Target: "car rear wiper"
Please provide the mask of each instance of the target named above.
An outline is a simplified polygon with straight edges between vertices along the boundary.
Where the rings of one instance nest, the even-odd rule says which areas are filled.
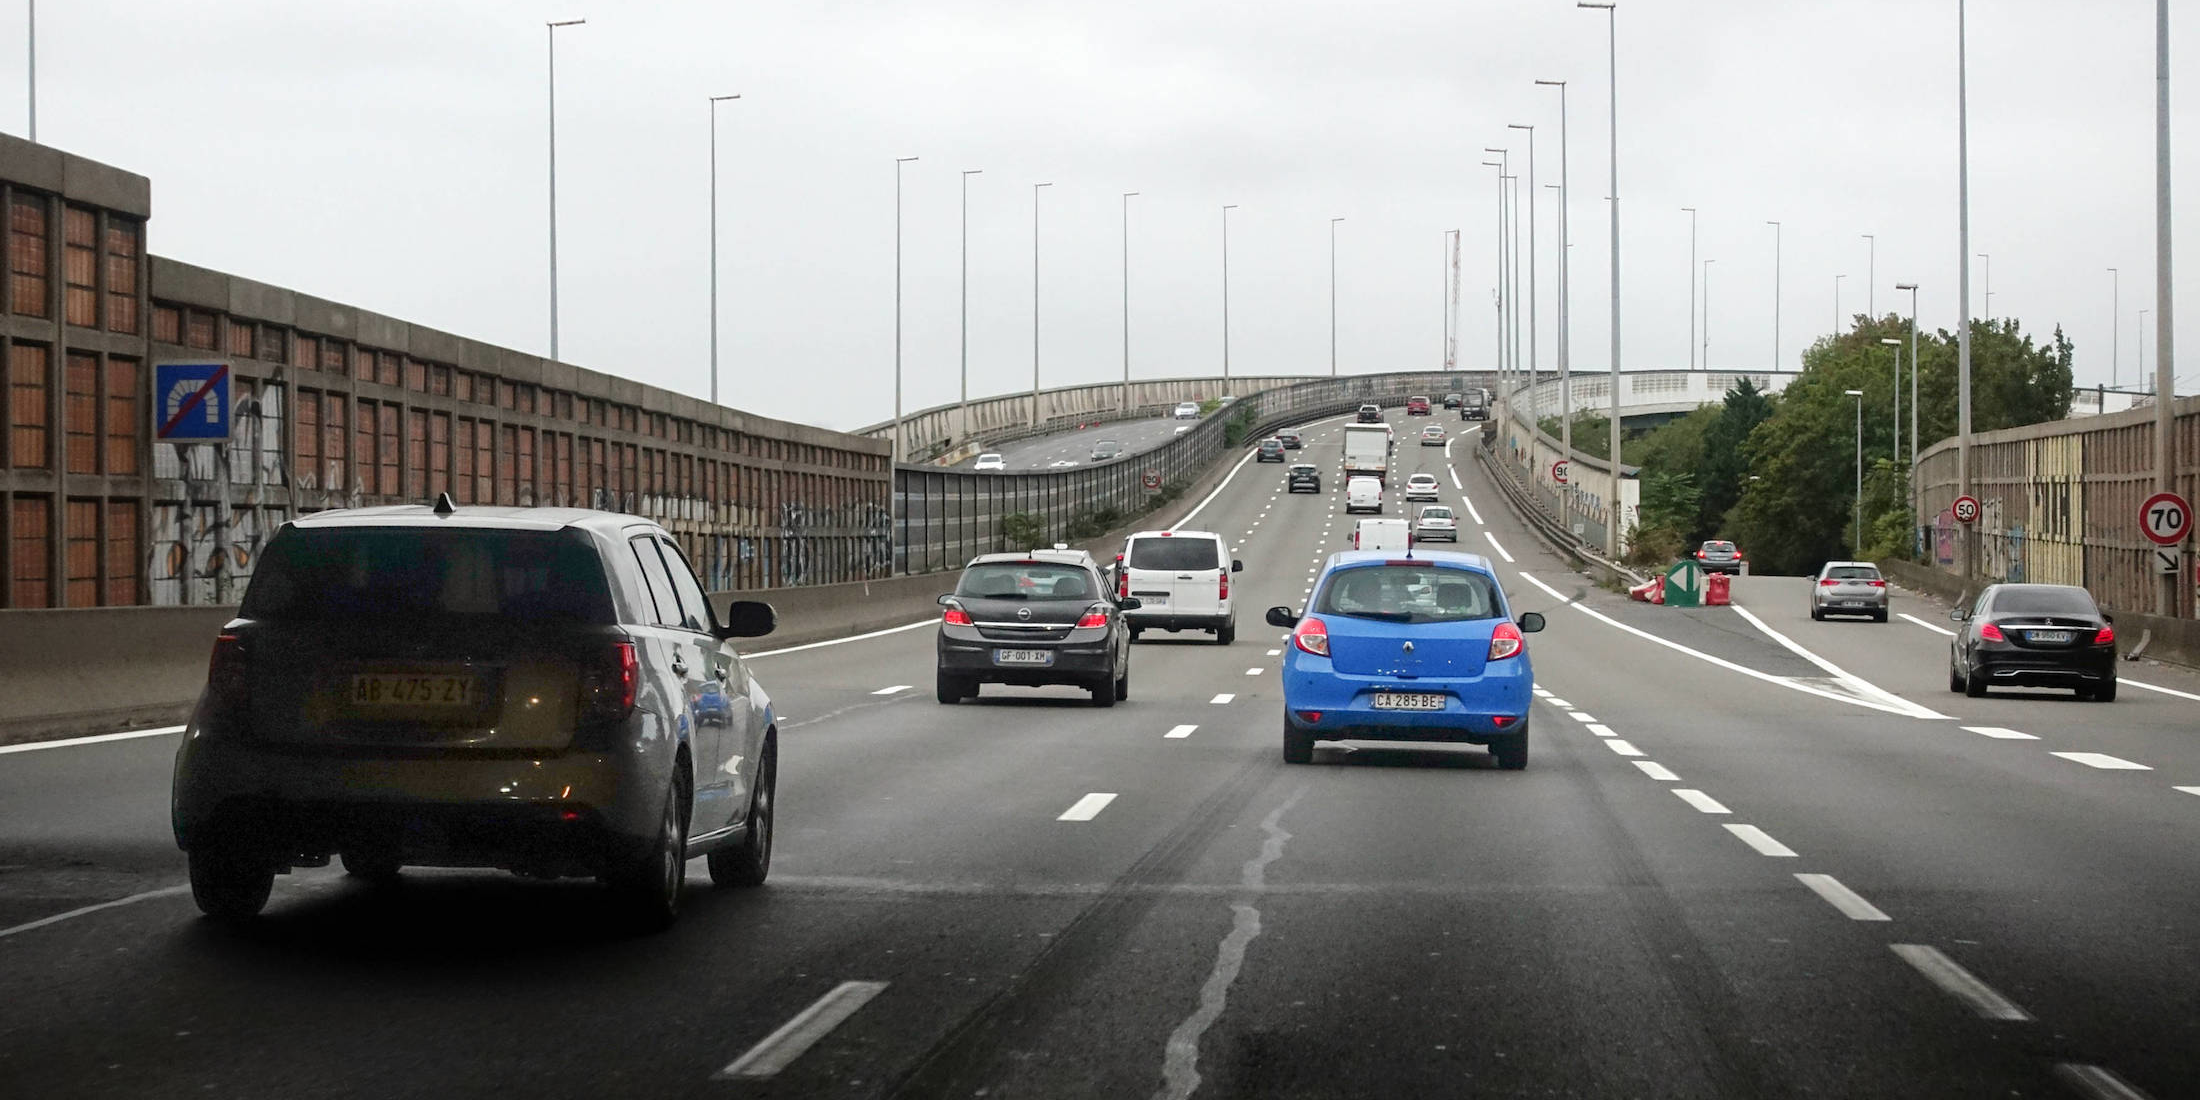
[[[1393,622],[1410,622],[1414,616],[1414,612],[1404,611],[1353,611],[1339,613],[1350,617],[1362,618]]]

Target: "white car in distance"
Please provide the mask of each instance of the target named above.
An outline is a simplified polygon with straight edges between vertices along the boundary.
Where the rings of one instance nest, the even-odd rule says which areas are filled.
[[[1175,406],[1173,417],[1177,419],[1199,419],[1200,415],[1199,404],[1192,402],[1182,402]]]
[[[1413,474],[1407,482],[1404,491],[1404,499],[1408,501],[1435,501],[1439,499],[1439,487],[1435,475],[1426,472]]]
[[[1421,541],[1440,540],[1458,542],[1456,515],[1448,505],[1424,505],[1419,511],[1415,525],[1415,537]]]
[[[979,455],[972,468],[976,472],[1005,472],[1005,459],[1000,453],[984,453]]]

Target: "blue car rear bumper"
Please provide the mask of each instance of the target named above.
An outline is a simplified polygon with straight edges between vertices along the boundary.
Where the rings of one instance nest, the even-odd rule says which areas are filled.
[[[1486,665],[1482,675],[1463,678],[1408,678],[1380,675],[1352,675],[1335,672],[1331,660],[1292,649],[1286,657],[1283,678],[1287,726],[1329,740],[1419,740],[1485,743],[1523,730],[1532,696],[1533,673],[1525,655]],[[1443,710],[1399,710],[1374,708],[1373,701],[1376,692],[1444,693]],[[1500,727],[1499,718],[1510,720]]]

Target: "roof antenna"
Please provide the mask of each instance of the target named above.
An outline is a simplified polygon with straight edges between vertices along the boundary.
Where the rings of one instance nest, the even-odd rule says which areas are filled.
[[[455,513],[455,503],[448,491],[439,494],[433,508],[434,513],[438,515],[450,515]]]

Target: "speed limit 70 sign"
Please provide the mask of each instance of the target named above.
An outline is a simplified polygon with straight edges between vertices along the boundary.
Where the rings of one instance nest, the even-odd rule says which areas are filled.
[[[2178,544],[2186,538],[2191,526],[2191,509],[2186,500],[2177,494],[2164,492],[2152,495],[2143,503],[2140,516],[2141,529],[2149,540],[2165,546]]]

